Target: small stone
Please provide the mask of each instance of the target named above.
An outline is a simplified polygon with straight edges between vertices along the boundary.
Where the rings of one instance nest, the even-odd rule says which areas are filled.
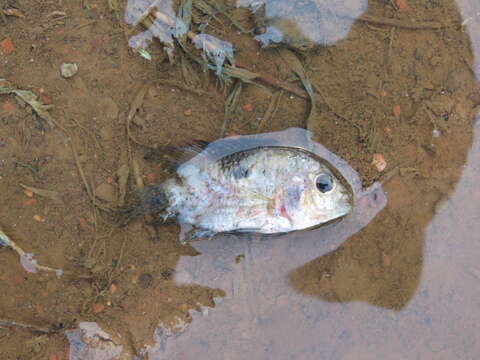
[[[399,11],[406,11],[408,9],[408,5],[406,0],[396,0],[396,4],[398,8]]]
[[[153,277],[151,274],[147,273],[144,273],[139,276],[139,282],[140,286],[146,289],[152,286],[153,281]]]
[[[105,182],[96,187],[95,192],[96,197],[102,200],[113,203],[116,202],[117,196],[116,190],[114,186],[113,185],[106,182]]]
[[[10,113],[14,111],[15,110],[15,106],[11,103],[9,102],[5,102],[2,106],[2,111],[5,113]]]
[[[248,112],[252,112],[254,110],[254,106],[250,103],[247,103],[242,106],[243,111]]]
[[[33,218],[35,221],[43,223],[46,221],[45,218],[39,215],[34,215]]]
[[[110,292],[112,295],[115,294],[118,288],[116,284],[112,283],[109,290],[110,290]]]
[[[104,305],[100,303],[95,303],[94,305],[93,303],[92,309],[95,314],[102,312],[105,308],[105,305]]]
[[[397,106],[394,106],[392,110],[393,110],[393,114],[397,117],[399,117],[401,114],[401,107],[399,105],[395,105]]]
[[[64,78],[70,78],[74,76],[78,71],[78,65],[74,63],[63,63],[60,68],[61,74]]]
[[[380,172],[384,171],[387,165],[386,161],[383,155],[378,153],[374,153],[376,154],[373,154],[372,165]]]
[[[184,111],[184,115],[187,116],[191,116],[192,114],[192,109],[188,109]]]
[[[33,193],[31,190],[26,189],[22,191],[24,192],[24,193],[27,197],[32,198],[34,194]]]
[[[151,184],[155,182],[156,180],[156,175],[154,173],[150,173],[146,175],[147,182]]]
[[[0,42],[0,48],[2,49],[3,53],[7,55],[13,52],[15,49],[13,45],[12,41],[10,37],[8,37],[6,38]]]

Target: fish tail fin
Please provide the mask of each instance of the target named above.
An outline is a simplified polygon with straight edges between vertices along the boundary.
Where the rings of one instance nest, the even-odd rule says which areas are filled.
[[[165,191],[161,185],[153,185],[145,189],[140,196],[134,203],[124,207],[124,208],[119,211],[119,217],[118,222],[121,226],[125,226],[130,222],[140,217],[149,215],[155,219],[163,216],[163,214],[169,205],[168,198]]]

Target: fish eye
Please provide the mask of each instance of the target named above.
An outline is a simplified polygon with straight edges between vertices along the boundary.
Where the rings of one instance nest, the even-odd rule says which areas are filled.
[[[334,181],[333,177],[329,174],[325,173],[318,175],[315,181],[316,186],[318,190],[322,193],[327,193],[331,191],[334,187]]]

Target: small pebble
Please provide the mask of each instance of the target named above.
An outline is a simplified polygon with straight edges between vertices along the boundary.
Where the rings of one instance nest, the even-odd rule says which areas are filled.
[[[35,221],[43,223],[45,222],[45,218],[39,215],[34,215],[33,218]]]
[[[32,198],[34,194],[33,193],[31,190],[24,189],[26,190],[23,190],[24,193],[27,197]]]
[[[117,290],[117,288],[118,288],[116,284],[112,283],[110,287],[110,289],[109,289],[111,294],[115,294]]]
[[[10,37],[8,37],[1,41],[0,42],[0,48],[2,49],[3,53],[7,55],[13,52],[15,49],[13,45],[12,41]]]
[[[398,8],[399,11],[406,11],[408,9],[408,5],[406,0],[396,0],[396,4]]]
[[[376,167],[377,171],[381,172],[384,171],[387,165],[386,161],[383,155],[378,153],[375,153],[373,156],[372,162],[371,164]]]
[[[397,105],[393,107],[393,114],[397,117],[399,117],[401,114],[401,107],[398,105]]]
[[[60,68],[61,74],[64,78],[70,78],[74,76],[78,71],[78,65],[74,63],[63,63]]]
[[[26,206],[31,206],[35,204],[37,202],[36,199],[32,199],[34,198],[30,199],[29,199],[23,202],[23,205]]]
[[[149,184],[150,182],[150,184],[155,182],[156,180],[156,175],[154,173],[150,173],[146,175],[146,179]]]
[[[95,228],[89,224],[85,218],[81,217],[80,219],[79,217],[79,225],[81,229],[87,231],[91,232],[95,232]]]
[[[2,108],[3,112],[8,113],[13,112],[15,110],[15,106],[11,103],[9,102],[5,102],[2,106]]]
[[[242,106],[243,111],[248,112],[252,112],[254,108],[252,104],[251,103],[247,103]]]
[[[42,102],[42,104],[47,105],[49,105],[53,103],[53,98],[48,95],[44,93],[41,93],[40,96],[40,98]]]
[[[111,183],[105,182],[98,185],[95,189],[95,196],[98,198],[107,202],[114,203],[117,199],[117,193],[116,189]]]
[[[184,115],[187,116],[191,116],[192,114],[192,110],[190,109],[188,109],[184,111]]]
[[[93,312],[97,314],[98,313],[102,312],[105,308],[105,305],[104,305],[100,303],[96,303],[94,304],[93,304],[92,308]]]

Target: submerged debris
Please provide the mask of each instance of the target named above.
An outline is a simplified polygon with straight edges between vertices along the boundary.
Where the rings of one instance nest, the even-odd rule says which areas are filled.
[[[30,253],[27,253],[21,248],[12,240],[0,229],[0,246],[7,246],[13,249],[20,257],[20,261],[25,270],[29,272],[36,273],[40,270],[47,271],[55,272],[58,279],[62,275],[63,271],[59,269],[55,269],[45,266],[38,264],[37,260],[34,259],[34,255]]]
[[[192,42],[198,49],[202,49],[204,52],[204,56],[209,60],[215,65],[216,72],[217,76],[221,74],[222,68],[226,59],[230,64],[234,65],[234,54],[233,47],[231,43],[217,38],[213,36],[206,34],[200,34],[192,37]]]
[[[78,329],[66,331],[65,333],[70,344],[70,360],[99,359],[106,359],[117,360],[129,358],[129,359],[133,357],[122,343],[120,337],[107,333],[95,322],[82,322],[78,324]]]

